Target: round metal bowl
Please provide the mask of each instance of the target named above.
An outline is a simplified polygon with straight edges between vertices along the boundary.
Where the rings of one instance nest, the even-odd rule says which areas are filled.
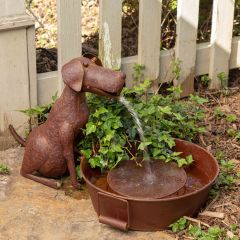
[[[194,163],[186,169],[185,168],[188,178],[186,185],[176,193],[161,199],[147,198],[143,199],[121,196],[114,193],[104,184],[96,186],[97,180],[101,178],[101,172],[97,169],[91,169],[86,160],[82,161],[81,166],[82,175],[85,181],[95,210],[101,223],[107,224],[122,230],[126,230],[130,229],[134,230],[151,231],[159,230],[168,228],[170,224],[174,222],[183,216],[192,216],[197,213],[200,208],[206,201],[211,187],[218,175],[219,171],[219,167],[217,162],[213,156],[205,150],[197,145],[183,140],[176,139],[175,151],[182,152],[183,157],[190,155],[193,155]],[[200,185],[192,183],[193,174],[196,179],[199,178],[203,184]],[[190,187],[193,184],[193,188]]]

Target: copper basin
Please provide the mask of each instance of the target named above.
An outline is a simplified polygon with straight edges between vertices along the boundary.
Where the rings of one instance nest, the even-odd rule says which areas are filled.
[[[206,201],[211,187],[218,175],[219,171],[218,163],[212,155],[202,148],[195,144],[182,140],[176,139],[176,144],[175,151],[182,152],[182,156],[187,156],[191,154],[193,156],[194,162],[189,168],[185,169],[188,177],[185,186],[176,193],[167,197],[159,199],[148,198],[144,199],[139,199],[131,197],[121,196],[114,193],[108,188],[107,183],[97,184],[98,180],[101,179],[101,172],[97,169],[91,169],[86,160],[82,161],[81,166],[82,175],[86,183],[92,202],[94,208],[99,218],[99,222],[110,225],[116,228],[127,231],[129,229],[147,231],[154,231],[168,228],[170,224],[174,222],[183,216],[192,216],[196,214],[201,207]]]

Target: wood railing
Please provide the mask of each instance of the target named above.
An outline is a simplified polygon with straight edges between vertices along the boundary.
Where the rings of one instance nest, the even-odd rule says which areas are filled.
[[[217,75],[223,71],[227,78],[229,70],[240,66],[240,38],[236,37],[232,39],[232,35],[234,11],[234,0],[214,0],[212,18],[211,40],[209,43],[197,44],[197,37],[199,13],[199,0],[178,0],[177,13],[177,34],[175,48],[164,51],[160,51],[161,41],[161,17],[162,11],[161,0],[139,0],[139,20],[138,55],[131,57],[121,58],[121,38],[122,0],[100,0],[99,43],[99,53],[104,65],[114,69],[122,68],[127,74],[127,86],[132,86],[132,81],[133,65],[137,63],[145,65],[145,76],[154,81],[153,88],[157,88],[160,83],[174,80],[174,85],[181,85],[184,97],[193,92],[194,80],[195,75],[209,74],[211,81],[210,88],[219,88],[221,83]],[[72,58],[81,55],[81,1],[77,0],[57,0],[58,10],[58,69],[61,69],[62,65]],[[47,84],[49,88],[42,86],[39,97],[39,103],[44,103],[49,99],[45,99],[46,95],[50,96],[56,89],[58,84],[58,90],[61,91],[62,87],[62,80],[60,75],[55,72],[38,75],[40,85]],[[172,69],[174,61],[179,61],[180,65],[180,78],[174,79]],[[47,88],[49,93],[45,94],[43,99],[41,91],[46,91]],[[51,79],[52,83],[46,82],[46,79]]]

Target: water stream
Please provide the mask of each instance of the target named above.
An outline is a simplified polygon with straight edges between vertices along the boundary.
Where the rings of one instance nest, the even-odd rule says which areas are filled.
[[[144,134],[143,128],[139,116],[132,106],[131,104],[125,97],[121,96],[119,98],[119,102],[121,102],[127,109],[133,118],[135,123],[137,127],[137,131],[138,131],[141,142],[145,142],[146,140]],[[148,183],[153,183],[154,179],[154,175],[153,175],[151,166],[150,161],[150,157],[148,151],[149,150],[145,147],[143,156],[143,160],[145,161],[144,167],[145,165],[146,173],[146,181],[150,182]]]
[[[129,101],[125,98],[121,96],[120,98],[119,96],[119,101],[126,107],[133,118],[136,124],[138,133],[139,133],[140,138],[141,142],[144,142],[145,140],[144,132],[142,126],[142,124],[137,113],[132,106]],[[147,153],[147,149],[145,152]]]

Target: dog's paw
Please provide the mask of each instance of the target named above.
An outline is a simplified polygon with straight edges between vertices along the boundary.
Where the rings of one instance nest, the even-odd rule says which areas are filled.
[[[77,189],[80,190],[81,188],[81,187],[80,183],[76,181],[72,181],[72,186]]]

